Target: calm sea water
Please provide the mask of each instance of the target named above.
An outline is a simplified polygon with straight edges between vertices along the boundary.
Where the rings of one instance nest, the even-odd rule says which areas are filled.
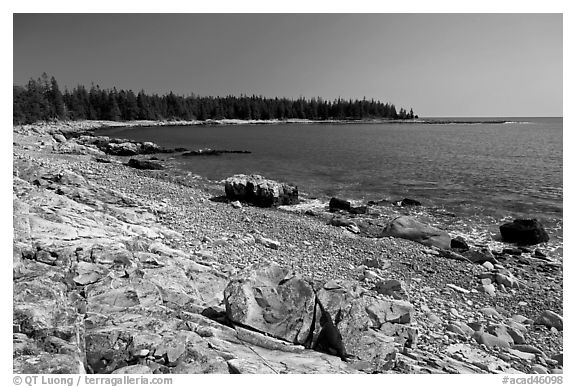
[[[320,197],[334,196],[365,200],[413,198],[419,200],[428,208],[441,209],[488,225],[509,217],[538,218],[550,229],[559,242],[562,236],[562,118],[509,118],[506,124],[363,124],[300,124],[129,128],[100,130],[99,134],[142,141],[152,141],[167,147],[206,148],[234,150],[250,150],[252,154],[226,154],[214,157],[177,157],[176,161],[180,168],[213,179],[219,180],[238,173],[257,173],[273,179],[295,183],[301,192]]]

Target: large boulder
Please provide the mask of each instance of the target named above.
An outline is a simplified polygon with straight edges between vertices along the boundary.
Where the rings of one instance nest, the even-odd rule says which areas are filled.
[[[517,243],[521,245],[533,245],[549,241],[549,237],[541,223],[535,219],[516,219],[512,222],[506,223],[500,226],[500,233],[504,242]]]
[[[258,206],[265,207],[296,204],[299,202],[298,195],[298,191],[297,187],[267,179],[259,175],[236,175],[225,180],[225,192],[228,199],[244,201]]]
[[[402,238],[414,241],[424,245],[437,247],[443,249],[449,249],[451,246],[451,240],[450,235],[446,232],[431,226],[423,224],[408,216],[401,216],[396,218],[391,222],[387,226],[382,232],[382,236],[389,236]]]
[[[233,322],[254,328],[278,338],[297,344],[305,344],[311,332],[313,322],[315,303],[315,297],[314,290],[307,281],[291,272],[290,270],[274,264],[255,269],[229,283],[224,292],[227,317]]]
[[[396,338],[390,335],[391,327],[402,326],[411,322],[414,314],[414,308],[410,303],[402,300],[380,299],[365,295],[365,290],[355,282],[338,280],[325,282],[316,292],[318,304],[316,322],[312,344],[314,348],[325,349],[327,343],[322,343],[324,330],[333,325],[338,333],[331,335],[331,345],[334,350],[344,352],[337,355],[346,355],[354,368],[367,372],[380,372],[390,369],[394,363],[396,352],[395,346]]]

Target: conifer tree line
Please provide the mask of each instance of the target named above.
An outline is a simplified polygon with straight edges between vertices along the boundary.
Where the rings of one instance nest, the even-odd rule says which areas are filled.
[[[318,98],[305,99],[267,98],[260,96],[232,96],[220,97],[178,96],[171,92],[165,95],[147,94],[142,90],[136,94],[131,90],[103,89],[94,84],[88,89],[80,84],[72,90],[61,91],[55,78],[44,73],[36,80],[32,79],[24,86],[13,86],[13,124],[33,123],[38,121],[61,120],[107,120],[118,121],[141,120],[196,120],[219,119],[240,119],[267,120],[272,119],[347,120],[356,120],[372,118],[381,119],[408,119],[417,118],[411,108],[409,112],[402,108],[397,112],[395,105],[373,100],[349,100],[339,99],[328,101]]]

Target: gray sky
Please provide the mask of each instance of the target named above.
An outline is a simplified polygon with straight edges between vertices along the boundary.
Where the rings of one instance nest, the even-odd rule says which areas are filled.
[[[25,84],[30,77],[36,78],[44,71],[56,77],[62,88],[93,82],[105,88],[143,90],[147,92],[208,95],[253,94],[266,96],[342,98],[373,98],[393,103],[398,107],[412,108],[422,116],[562,116],[562,14],[110,14],[14,14],[14,84]]]

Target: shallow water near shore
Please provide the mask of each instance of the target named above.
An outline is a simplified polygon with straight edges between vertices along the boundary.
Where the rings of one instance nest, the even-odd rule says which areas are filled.
[[[305,195],[325,198],[333,196],[359,200],[400,199],[407,197],[422,201],[423,207],[410,211],[415,215],[448,230],[453,234],[467,235],[476,243],[492,242],[498,236],[498,225],[514,218],[538,218],[552,236],[548,246],[552,258],[560,259],[562,252],[562,118],[511,118],[504,124],[476,123],[448,123],[431,125],[410,123],[370,124],[302,124],[112,128],[99,130],[96,134],[142,141],[152,141],[166,147],[184,147],[192,150],[206,148],[229,150],[248,150],[252,154],[225,154],[218,156],[175,157],[172,161],[179,168],[217,181],[238,173],[260,174],[272,179],[294,183]]]

